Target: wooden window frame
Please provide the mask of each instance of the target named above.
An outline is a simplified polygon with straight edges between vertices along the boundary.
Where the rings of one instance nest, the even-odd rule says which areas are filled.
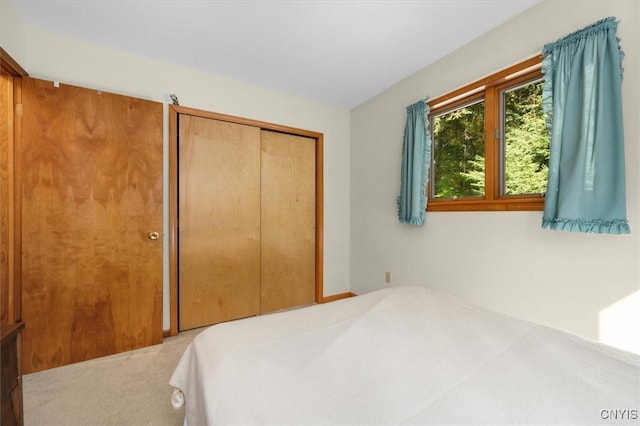
[[[542,55],[537,55],[444,95],[433,99],[428,103],[430,108],[429,120],[430,124],[433,117],[456,109],[471,102],[483,99],[485,104],[485,195],[481,197],[467,197],[440,199],[431,197],[431,182],[426,187],[428,200],[427,211],[542,211],[544,207],[544,194],[518,195],[501,195],[501,147],[503,136],[503,129],[501,129],[501,109],[500,104],[502,91],[522,84],[542,78]],[[498,132],[499,138],[494,137]]]

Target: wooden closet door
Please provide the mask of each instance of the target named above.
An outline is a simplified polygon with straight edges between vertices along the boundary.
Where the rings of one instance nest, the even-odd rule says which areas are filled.
[[[261,187],[261,312],[269,312],[289,307],[312,304],[315,300],[315,269],[316,179],[316,139],[264,130],[262,130]]]
[[[260,299],[260,130],[256,127],[182,114],[179,118],[179,319],[179,330],[184,330],[258,314]]]
[[[162,232],[162,104],[148,101],[65,85],[55,88],[52,82],[24,78],[23,83],[22,201],[23,297],[23,368],[27,373],[160,343],[162,338],[162,239],[151,240],[149,233]]]

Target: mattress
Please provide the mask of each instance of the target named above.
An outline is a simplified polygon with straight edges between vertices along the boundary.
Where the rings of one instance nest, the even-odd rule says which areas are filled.
[[[353,425],[446,424],[637,424],[640,405],[640,357],[554,329],[509,317],[421,287],[394,287],[335,302],[215,325],[201,332],[186,349],[169,382],[186,404],[186,420],[190,426],[222,424],[260,424],[283,425],[318,424]]]

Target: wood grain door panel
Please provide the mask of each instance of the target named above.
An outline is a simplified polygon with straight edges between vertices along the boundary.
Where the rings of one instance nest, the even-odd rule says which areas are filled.
[[[296,306],[312,304],[315,300],[316,225],[316,139],[264,130],[261,133],[261,307],[263,313]]]
[[[22,163],[23,284],[23,316],[26,326],[23,335],[23,368],[27,373],[160,343],[162,339],[162,239],[150,241],[149,232],[162,232],[162,104],[144,100],[65,85],[55,88],[51,82],[24,78]]]
[[[259,313],[260,273],[260,128],[188,115],[179,115],[179,124],[179,329],[184,330],[253,315]]]

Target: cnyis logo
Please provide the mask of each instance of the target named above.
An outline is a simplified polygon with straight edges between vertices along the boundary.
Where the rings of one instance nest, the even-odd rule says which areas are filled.
[[[605,420],[635,420],[639,418],[637,409],[604,409],[600,411],[600,417]]]

